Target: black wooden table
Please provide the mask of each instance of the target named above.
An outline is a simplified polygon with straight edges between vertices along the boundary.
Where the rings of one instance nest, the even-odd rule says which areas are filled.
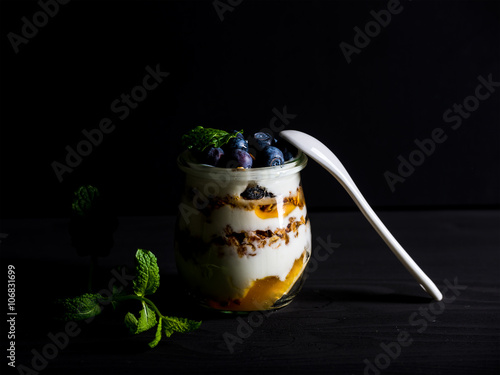
[[[70,244],[66,219],[19,219],[3,220],[1,249],[3,281],[7,283],[7,265],[14,265],[16,274],[15,357],[16,370],[7,366],[10,341],[7,337],[9,323],[3,323],[2,373],[49,374],[242,373],[417,374],[498,374],[500,369],[500,295],[499,282],[500,260],[500,212],[491,210],[479,211],[440,211],[380,212],[381,218],[414,259],[444,292],[445,298],[441,303],[432,301],[397,260],[359,212],[311,213],[314,253],[303,290],[292,304],[279,311],[246,315],[210,314],[189,304],[180,292],[172,252],[174,217],[121,217],[115,237],[115,244],[109,257],[101,259],[96,275],[96,287],[105,288],[113,277],[112,271],[118,265],[132,266],[136,248],[149,249],[157,255],[161,272],[161,286],[152,298],[165,314],[179,315],[203,321],[201,328],[188,334],[175,334],[151,350],[146,346],[153,336],[153,331],[134,336],[128,335],[117,313],[108,308],[91,322],[68,327],[52,319],[53,301],[57,297],[85,292],[89,259],[77,256]],[[4,320],[9,320],[7,306],[4,302]],[[52,343],[59,338],[58,347]]]

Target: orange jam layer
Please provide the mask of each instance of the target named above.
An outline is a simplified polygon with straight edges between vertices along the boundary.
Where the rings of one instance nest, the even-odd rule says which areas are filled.
[[[304,263],[305,251],[300,258],[296,259],[292,268],[284,281],[275,276],[270,276],[254,281],[250,287],[248,288],[244,297],[240,299],[236,299],[225,302],[209,301],[210,307],[217,309],[231,311],[247,311],[266,310],[272,308],[275,302],[281,298],[285,294],[289,291],[301,274],[304,267]]]
[[[283,217],[287,216],[298,206],[301,210],[304,206],[304,198],[302,188],[299,188],[296,196],[284,198],[282,202],[278,201],[276,203],[267,205],[260,205],[256,207],[254,211],[259,218],[263,219]]]

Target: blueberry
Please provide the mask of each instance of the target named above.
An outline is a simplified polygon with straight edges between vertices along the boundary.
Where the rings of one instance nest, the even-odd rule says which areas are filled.
[[[284,161],[288,161],[294,158],[294,157],[293,153],[286,148],[285,147],[283,151]]]
[[[200,160],[202,163],[214,166],[217,166],[220,160],[224,155],[224,151],[220,148],[217,148],[211,147],[207,149],[201,154]]]
[[[270,146],[272,142],[273,138],[269,133],[262,132],[258,132],[254,134],[254,138],[257,140],[264,142]]]
[[[261,151],[265,149],[266,147],[271,146],[273,142],[273,138],[270,134],[262,132],[257,132],[251,137],[249,141],[251,145],[255,147],[257,151]]]
[[[284,156],[281,150],[276,147],[272,146],[267,146],[263,151],[263,155],[264,159],[263,161],[265,166],[275,166],[282,165],[284,162]]]
[[[241,167],[244,168],[251,168],[253,163],[253,160],[249,153],[243,150],[239,149],[235,149],[230,151],[230,159],[228,163],[228,167],[233,168]]]
[[[227,149],[233,150],[236,149],[240,149],[246,151],[248,151],[248,142],[241,135],[241,138],[237,136],[238,137],[230,139],[227,145]],[[238,133],[239,136],[242,133]]]
[[[274,194],[267,191],[264,187],[258,186],[259,185],[253,186],[249,185],[245,190],[245,191],[240,194],[244,199],[249,200],[256,200],[261,199],[265,197],[274,197]]]
[[[244,139],[244,137],[242,133],[236,130],[234,130],[230,133],[236,134],[236,138],[239,139]]]
[[[277,138],[277,143],[275,146],[282,150],[284,157],[284,161],[287,161],[292,159],[296,157],[298,153],[298,150],[292,145],[288,142],[281,138],[279,138],[278,140]]]

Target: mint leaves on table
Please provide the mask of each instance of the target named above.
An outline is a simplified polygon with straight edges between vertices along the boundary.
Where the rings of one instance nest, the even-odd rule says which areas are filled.
[[[151,252],[147,250],[138,249],[135,256],[136,266],[136,277],[133,282],[133,294],[125,294],[115,289],[110,297],[106,298],[99,294],[87,294],[74,298],[70,298],[60,301],[60,303],[64,310],[63,319],[68,320],[84,320],[98,315],[102,312],[101,303],[110,302],[115,306],[119,303],[127,301],[138,301],[140,304],[139,317],[130,312],[125,315],[124,323],[132,334],[138,334],[153,328],[157,326],[154,340],[148,344],[153,349],[160,341],[163,334],[168,338],[175,332],[185,333],[199,328],[201,322],[187,319],[163,315],[152,301],[146,297],[155,293],[160,283],[159,269],[155,255]]]
[[[229,133],[223,130],[216,129],[210,128],[205,128],[201,126],[197,126],[197,127],[191,130],[182,136],[182,146],[190,150],[193,150],[201,152],[210,147],[218,148],[224,145],[229,142],[229,140],[236,137],[238,133]],[[238,132],[242,133],[243,131]]]
[[[136,254],[136,270],[137,276],[133,283],[134,296],[117,297],[117,301],[129,298],[138,299],[141,303],[142,308],[139,313],[139,318],[129,312],[125,317],[125,323],[131,332],[135,334],[143,332],[152,328],[157,324],[157,329],[155,339],[148,344],[152,348],[156,346],[162,337],[162,333],[169,337],[175,332],[185,333],[197,329],[201,324],[201,322],[191,320],[183,318],[171,317],[162,315],[153,302],[144,296],[154,294],[159,286],[159,270],[156,258],[150,251],[139,249]]]

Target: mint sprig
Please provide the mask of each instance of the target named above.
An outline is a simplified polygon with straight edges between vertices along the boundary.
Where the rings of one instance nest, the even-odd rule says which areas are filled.
[[[152,349],[160,342],[163,332],[168,338],[175,332],[185,333],[199,328],[201,322],[191,320],[183,318],[164,316],[152,301],[144,296],[154,294],[159,285],[160,276],[156,258],[153,253],[147,250],[138,249],[136,255],[136,279],[134,280],[133,287],[135,295],[119,296],[115,300],[120,301],[128,299],[135,299],[140,301],[142,306],[140,313],[139,319],[129,312],[125,318],[125,323],[133,334],[140,333],[150,329],[157,325],[157,329],[155,339],[148,344]]]
[[[123,294],[115,289],[110,297],[106,298],[99,294],[87,294],[74,298],[70,298],[59,301],[65,311],[63,315],[63,319],[68,320],[84,320],[100,314],[102,310],[101,305],[107,302],[112,302],[113,306],[120,302],[135,300],[140,302],[139,317],[129,312],[125,315],[124,323],[132,334],[139,334],[155,327],[157,328],[154,340],[148,344],[152,349],[160,342],[163,333],[166,337],[170,337],[174,332],[184,333],[200,328],[201,322],[187,319],[163,315],[152,301],[145,297],[155,293],[160,283],[159,268],[157,264],[157,260],[153,253],[147,250],[138,249],[135,256],[136,264],[136,277],[133,282],[133,294]]]
[[[203,152],[206,148],[211,147],[219,148],[229,142],[229,140],[236,137],[237,133],[229,133],[223,130],[210,128],[205,128],[201,126],[197,126],[197,127],[184,134],[181,139],[182,143],[182,146],[190,150],[195,150],[201,152]],[[243,133],[242,129],[239,133]]]

